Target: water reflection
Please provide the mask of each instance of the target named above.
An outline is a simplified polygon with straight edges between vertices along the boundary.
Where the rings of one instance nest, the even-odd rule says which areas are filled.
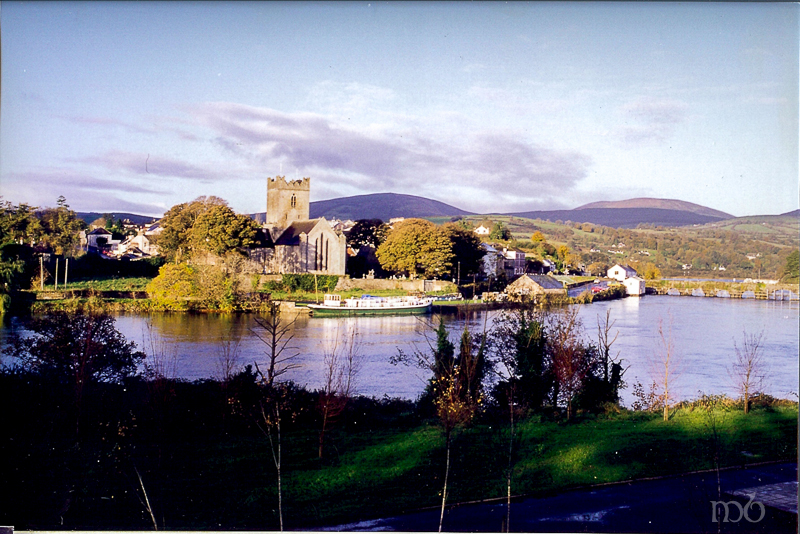
[[[651,380],[648,368],[658,345],[658,321],[671,326],[676,351],[683,363],[683,371],[675,383],[675,391],[682,398],[693,397],[699,392],[736,394],[728,370],[734,358],[734,340],[740,341],[744,330],[754,334],[764,329],[764,349],[771,370],[767,392],[784,398],[798,391],[798,341],[800,329],[800,307],[797,302],[657,296],[648,296],[584,305],[580,310],[587,340],[596,341],[598,318],[604,318],[608,309],[615,324],[611,332],[620,331],[611,351],[622,359],[627,370],[624,377],[629,386],[623,393],[623,400],[628,406],[632,401],[632,384],[638,381],[646,385]],[[358,392],[370,396],[415,398],[423,389],[428,375],[421,369],[388,363],[401,350],[411,354],[415,349],[426,350],[436,337],[433,331],[437,317],[385,316],[339,318],[312,318],[298,314],[292,328],[293,338],[286,350],[298,354],[296,362],[303,365],[286,376],[309,389],[320,387],[324,377],[323,356],[327,344],[344,331],[357,331],[364,360],[358,383]],[[239,340],[239,361],[241,365],[267,362],[266,347],[254,333],[255,323],[251,315],[177,314],[162,313],[149,315],[118,315],[117,328],[129,339],[152,352],[152,347],[175,360],[177,376],[192,380],[217,376],[224,340]],[[478,333],[500,312],[477,313],[467,320],[468,327]],[[445,320],[454,340],[464,326],[464,321],[448,315]],[[13,320],[0,328],[0,343],[17,325]]]

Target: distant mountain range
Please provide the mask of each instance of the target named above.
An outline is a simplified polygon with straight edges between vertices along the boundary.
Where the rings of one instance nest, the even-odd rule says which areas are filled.
[[[535,219],[585,222],[612,227],[631,228],[643,223],[664,226],[683,226],[713,222],[733,217],[726,213],[695,204],[678,200],[642,198],[616,202],[602,202],[589,204],[570,210],[529,211],[502,214]],[[386,221],[395,217],[456,217],[476,214],[444,203],[416,196],[387,193],[340,198],[310,203],[311,217],[320,217],[357,220],[368,218],[377,218]]]
[[[699,225],[735,218],[732,215],[700,205],[684,201],[671,199],[637,198],[628,200],[595,202],[569,210],[544,210],[508,213],[502,215],[557,221],[585,222],[617,228],[633,228],[640,224],[652,224],[658,226],[676,226]],[[377,218],[386,221],[396,217],[414,218],[419,217],[461,217],[479,215],[445,203],[417,196],[391,193],[379,193],[338,198],[310,203],[310,218],[325,217],[329,219],[353,220]],[[113,212],[115,219],[128,219],[137,224],[148,224],[155,218],[136,214]],[[89,223],[103,216],[102,212],[81,212],[77,216]],[[795,210],[775,217],[800,217],[800,210]],[[265,219],[265,213],[250,214],[256,220],[262,223]]]
[[[632,209],[658,209],[674,211],[684,211],[721,219],[726,219],[734,217],[733,215],[689,202],[672,199],[639,198],[618,201],[600,201],[587,204],[574,209],[581,210],[601,208]]]

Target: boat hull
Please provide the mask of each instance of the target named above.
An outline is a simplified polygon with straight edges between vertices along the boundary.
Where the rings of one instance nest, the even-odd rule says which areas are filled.
[[[314,317],[324,316],[355,316],[378,315],[423,315],[431,312],[432,307],[430,303],[426,304],[403,306],[381,307],[346,307],[348,306],[335,307],[313,304],[307,305]]]

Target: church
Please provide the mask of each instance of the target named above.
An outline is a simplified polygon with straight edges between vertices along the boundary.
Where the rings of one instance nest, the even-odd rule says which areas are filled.
[[[266,221],[263,228],[267,242],[271,242],[272,246],[267,245],[267,253],[261,257],[266,271],[278,274],[311,273],[337,275],[345,275],[347,241],[343,234],[335,232],[325,218],[309,219],[310,178],[288,181],[282,175],[267,179],[267,202]]]

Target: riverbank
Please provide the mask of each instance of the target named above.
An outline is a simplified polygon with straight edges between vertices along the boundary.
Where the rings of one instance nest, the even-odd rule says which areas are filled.
[[[160,529],[277,530],[276,473],[268,440],[257,427],[258,388],[253,389],[252,375],[242,375],[226,384],[212,379],[190,383],[166,378],[150,381],[135,379],[122,384],[96,384],[84,391],[79,433],[76,437],[73,390],[35,375],[1,374],[0,401],[16,407],[6,420],[6,439],[0,441],[1,477],[14,490],[0,509],[0,522],[21,529],[95,529],[140,530],[154,526],[145,506],[144,489]],[[707,409],[700,403],[683,403],[665,423],[657,413],[612,409],[600,414],[582,413],[568,423],[554,410],[518,420],[514,447],[512,493],[541,496],[596,484],[688,472],[722,467],[796,458],[797,403],[763,397],[746,417],[735,403],[718,403]],[[319,459],[319,394],[294,388],[283,410],[283,513],[286,528],[309,528],[393,515],[438,505],[445,460],[444,437],[439,426],[409,401],[352,398],[327,431],[323,459]],[[456,432],[451,453],[450,503],[504,497],[509,433],[504,410],[489,405],[470,427]]]
[[[800,296],[800,286],[796,284],[787,284],[783,283],[767,284],[753,281],[749,282],[738,282],[715,280],[685,280],[674,279],[670,280],[646,280],[646,289],[649,294],[704,297],[735,298],[749,298],[761,300],[798,300]]]

